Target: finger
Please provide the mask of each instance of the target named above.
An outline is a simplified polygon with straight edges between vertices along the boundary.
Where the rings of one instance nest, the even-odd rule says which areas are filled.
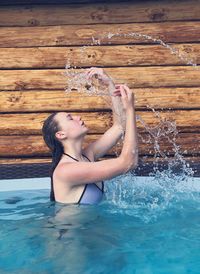
[[[87,75],[91,70],[91,68],[89,68],[87,69],[86,70]]]
[[[133,92],[126,86],[124,86],[124,90],[125,89],[127,93],[129,98],[131,98],[133,96]]]
[[[128,91],[130,90],[126,88],[125,85],[122,85],[122,89],[123,89],[126,95],[127,97],[128,95]]]
[[[86,68],[85,70],[80,73],[83,73],[86,77],[88,73],[88,70]]]
[[[121,94],[120,90],[116,90],[112,92],[114,93],[112,94]]]
[[[124,85],[120,85],[120,90],[124,92],[125,92],[125,90],[123,86]]]
[[[121,92],[116,90],[112,92],[116,94],[119,93]]]
[[[98,74],[98,70],[95,68],[91,68],[90,72],[88,73],[94,74],[94,73]]]
[[[115,95],[121,96],[121,93],[119,92],[113,92],[114,96]]]
[[[121,91],[121,95],[123,99],[124,98],[126,97],[126,94],[124,90],[123,89],[119,90]]]
[[[116,93],[112,95],[121,97],[122,96],[121,93]]]
[[[90,78],[96,73],[94,71],[90,71],[88,74],[88,78]]]
[[[94,69],[92,68],[88,68],[87,70],[86,68],[86,73],[88,73],[92,71]]]
[[[86,75],[86,79],[89,79],[89,75],[90,71],[88,71]]]
[[[125,85],[123,85],[123,87],[126,91],[130,91],[129,87]]]
[[[90,69],[88,69],[85,73],[86,78],[88,79],[89,73],[90,73]]]
[[[91,71],[96,71],[97,73],[98,69],[99,68],[91,68]]]

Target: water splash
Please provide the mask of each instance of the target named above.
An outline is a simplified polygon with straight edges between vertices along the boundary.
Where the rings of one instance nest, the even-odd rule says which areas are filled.
[[[178,130],[174,121],[170,121],[164,118],[162,118],[159,112],[152,108],[152,111],[158,120],[155,126],[150,127],[139,115],[137,117],[138,121],[142,124],[147,133],[145,139],[143,135],[139,134],[144,144],[148,143],[153,145],[154,152],[153,159],[153,171],[149,173],[150,182],[145,185],[143,180],[142,185],[136,181],[138,181],[135,170],[132,171],[117,177],[107,184],[107,196],[112,204],[115,205],[117,210],[120,208],[126,211],[126,214],[133,215],[138,211],[146,209],[146,214],[141,216],[137,215],[144,221],[149,222],[156,218],[171,206],[171,202],[176,202],[183,198],[183,194],[188,198],[192,199],[193,195],[192,188],[189,192],[186,186],[188,181],[192,182],[194,172],[182,155],[181,147],[177,145]],[[162,141],[164,137],[172,147],[174,154],[172,159],[162,148]],[[161,171],[159,166],[160,160],[164,160],[166,164],[165,169]],[[145,160],[143,163],[145,167]]]
[[[67,87],[64,91],[68,94],[75,91],[82,94],[86,94],[89,96],[102,96],[103,100],[105,101],[109,108],[112,108],[112,104],[109,98],[112,95],[108,91],[107,87],[99,83],[98,79],[92,78],[94,79],[86,80],[84,72],[77,72],[76,66],[72,66],[70,58],[68,58],[64,74],[66,77],[67,83]],[[92,42],[88,45],[81,47],[81,58],[83,59],[87,58],[87,54],[85,54],[85,50],[92,45],[101,45],[101,39],[110,39],[115,36],[132,37],[139,38],[137,39],[143,38],[147,39],[159,44],[167,49],[169,49],[171,54],[176,55],[179,59],[183,61],[188,65],[192,65],[194,69],[199,69],[198,65],[194,61],[194,60],[188,57],[188,55],[183,53],[178,49],[166,43],[160,39],[155,38],[149,35],[138,33],[133,32],[129,33],[113,33],[109,32],[106,34],[102,35],[98,38],[94,38],[92,35]],[[121,118],[122,111],[119,111],[117,115]],[[122,139],[125,138],[123,134]],[[115,80],[111,78],[114,81]]]
[[[168,169],[167,173],[170,179],[179,180],[184,180],[188,178],[188,176],[193,176],[194,172],[184,158],[182,154],[181,147],[177,143],[178,130],[175,121],[170,121],[165,118],[161,117],[160,113],[153,108],[149,107],[152,111],[158,120],[158,122],[155,127],[151,127],[145,123],[143,119],[138,115],[138,119],[144,127],[149,134],[147,140],[141,140],[145,143],[149,143],[154,145],[154,153],[153,157],[154,159],[153,163],[154,163],[153,173],[150,173],[150,176],[154,174],[156,178],[162,178],[161,174],[159,170],[158,160],[160,160],[160,157],[168,163]],[[171,145],[173,153],[173,158],[170,157],[169,152],[162,151],[161,147],[163,138],[165,138],[169,145]],[[165,177],[165,172],[162,171],[162,173]]]
[[[143,38],[154,42],[161,45],[162,46],[167,49],[170,50],[170,53],[175,55],[186,64],[191,66],[195,69],[199,70],[199,66],[196,64],[194,60],[188,57],[188,54],[186,54],[182,52],[178,49],[173,46],[166,43],[160,39],[155,38],[149,35],[134,32],[128,33],[113,33],[109,32],[106,34],[102,35],[98,38],[91,37],[92,41],[89,45],[85,45],[81,47],[81,56],[83,59],[87,58],[85,52],[85,51],[89,46],[94,45],[101,45],[101,40],[104,39],[110,39],[113,37],[121,36],[124,37],[133,37],[138,39]],[[109,94],[107,93],[103,93],[99,94],[99,90],[97,89],[93,86],[91,81],[87,82],[84,76],[84,73],[76,71],[77,66],[71,66],[70,58],[69,57],[66,66],[66,71],[63,75],[67,76],[67,81],[69,81],[67,85],[67,89],[65,91],[69,93],[71,92],[73,88],[76,89],[77,87],[77,92],[86,92],[90,95],[98,94],[100,95],[105,95],[109,96]],[[86,86],[86,90],[84,89]]]
[[[146,136],[139,134],[140,137],[143,143],[152,144],[154,149],[153,162],[153,171],[149,174],[153,179],[154,185],[156,185],[156,191],[153,187],[151,194],[142,186],[138,187],[137,183],[134,176],[134,171],[129,172],[115,178],[113,184],[111,183],[112,179],[107,186],[107,191],[111,203],[121,208],[134,211],[134,207],[140,206],[144,207],[151,212],[150,217],[146,215],[147,221],[154,216],[156,216],[155,212],[159,209],[163,210],[168,207],[173,199],[178,199],[177,191],[184,192],[183,182],[185,182],[193,176],[194,172],[184,158],[182,154],[180,146],[177,145],[177,139],[178,131],[175,122],[162,118],[159,112],[147,105],[146,108],[150,108],[158,120],[157,126],[151,127],[144,121],[140,115],[137,115],[137,121],[141,123],[148,134]],[[78,72],[77,74],[76,66],[71,66],[69,58],[66,66],[67,86],[66,93],[74,92],[74,89],[81,94],[85,93],[90,96],[101,96],[112,109],[111,100],[106,98],[111,96],[105,87],[101,87],[97,79],[86,80],[83,72]],[[92,36],[92,43],[89,45],[101,45],[101,40],[106,38],[110,39],[115,36],[142,38],[147,39],[159,44],[169,50],[171,54],[176,55],[180,60],[184,61],[187,65],[191,65],[195,69],[199,69],[199,68],[193,59],[189,58],[188,55],[182,53],[174,47],[164,42],[160,39],[154,38],[151,36],[139,33],[114,33],[108,32],[108,34],[102,36],[97,39]],[[173,158],[170,157],[169,152],[163,151],[161,148],[161,142],[164,137],[172,147],[173,154],[174,154]],[[161,159],[166,161],[167,165],[164,171],[159,171],[159,163]],[[83,59],[85,55],[84,54],[87,46],[83,46],[81,50]],[[124,134],[121,140],[116,144],[121,146],[123,143]],[[117,156],[117,149],[115,153]]]
[[[122,140],[124,139],[124,135],[126,120],[125,113],[123,109],[123,105],[121,104],[121,100],[119,97],[115,97],[115,100],[113,101],[112,97],[114,97],[113,93],[112,93],[115,88],[114,84],[114,80],[109,76],[112,82],[111,86],[105,84],[97,77],[93,76],[92,78],[88,79],[86,77],[85,71],[77,72],[76,67],[77,66],[71,66],[70,59],[69,57],[66,65],[66,67],[65,65],[66,70],[63,74],[67,77],[67,87],[64,91],[69,94],[75,91],[80,94],[86,94],[90,96],[101,96],[101,97],[109,109],[112,109],[113,113],[115,113],[119,123],[119,125],[121,125],[122,136]],[[118,108],[114,107],[115,104],[117,104]]]
[[[103,35],[102,34],[101,39],[106,38],[110,39],[113,37],[117,36],[130,37],[134,37],[140,39],[140,38],[144,38],[152,41],[159,44],[167,49],[169,49],[171,53],[172,54],[176,55],[180,60],[184,61],[187,65],[191,65],[192,66],[196,69],[199,69],[198,65],[197,65],[193,59],[189,58],[188,59],[188,54],[187,54],[180,52],[180,50],[170,45],[169,45],[160,39],[155,38],[149,35],[139,33],[135,33],[135,32],[124,34],[126,33],[113,33],[109,32],[107,35]]]

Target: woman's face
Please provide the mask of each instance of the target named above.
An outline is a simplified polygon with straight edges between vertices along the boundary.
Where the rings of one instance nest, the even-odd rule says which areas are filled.
[[[56,119],[58,122],[61,128],[62,133],[66,135],[65,137],[67,137],[71,139],[77,138],[83,135],[85,135],[88,130],[88,129],[82,120],[80,116],[69,114],[71,113],[64,112],[60,112],[56,114]],[[60,135],[59,136],[60,138]]]

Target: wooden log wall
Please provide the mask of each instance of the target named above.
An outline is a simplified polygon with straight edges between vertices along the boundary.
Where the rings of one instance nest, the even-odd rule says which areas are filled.
[[[183,1],[112,1],[108,2],[78,1],[40,1],[40,5],[32,5],[32,1],[1,1],[0,12],[0,49],[1,53],[0,64],[0,114],[1,118],[0,129],[0,164],[17,163],[51,163],[51,155],[43,140],[41,130],[44,119],[51,113],[55,111],[65,111],[73,113],[80,113],[90,130],[85,144],[94,140],[106,131],[112,124],[111,110],[102,98],[97,96],[81,97],[75,91],[69,98],[64,91],[66,84],[66,80],[63,74],[68,57],[78,69],[94,66],[103,67],[117,83],[127,83],[134,92],[136,99],[136,111],[149,127],[155,127],[160,123],[151,108],[159,112],[162,118],[176,122],[178,133],[176,142],[188,163],[200,163],[200,70],[170,52],[170,50],[147,38],[149,36],[162,41],[172,46],[189,60],[199,65],[200,61],[200,0]],[[140,158],[147,162],[151,163],[154,152],[153,143],[147,142],[148,134],[142,123],[138,120],[139,144]],[[160,143],[162,149],[169,157],[173,157],[175,153],[173,147],[167,138],[163,138]],[[122,35],[106,38],[107,33],[128,34],[132,32],[148,35],[144,37],[126,37]],[[117,146],[104,157],[114,157],[116,152],[121,151],[121,146]],[[94,42],[92,36],[96,40],[101,39],[100,44]],[[82,50],[84,45],[88,45],[84,50],[84,59]]]

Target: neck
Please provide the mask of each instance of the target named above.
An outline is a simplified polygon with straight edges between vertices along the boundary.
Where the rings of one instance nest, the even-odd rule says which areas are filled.
[[[64,144],[63,143],[64,149],[64,153],[66,153],[75,158],[78,160],[82,160],[83,159],[82,154],[82,141],[84,140],[73,141],[75,140],[68,140],[68,142]]]

